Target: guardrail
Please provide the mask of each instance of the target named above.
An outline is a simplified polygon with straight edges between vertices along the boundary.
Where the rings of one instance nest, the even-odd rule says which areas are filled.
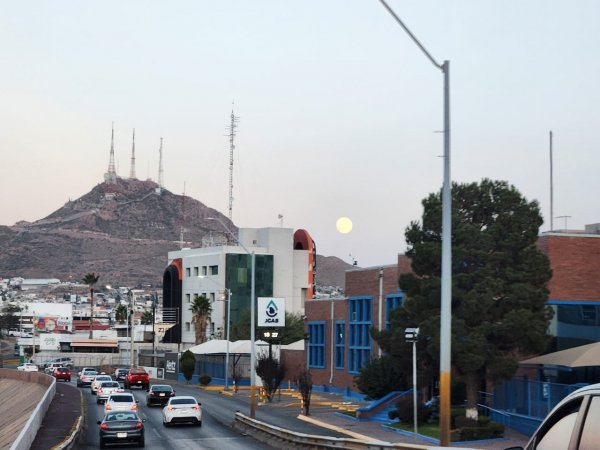
[[[292,431],[252,419],[238,412],[235,415],[234,428],[240,431],[251,435],[258,440],[275,447],[294,449],[338,449],[361,450],[381,450],[385,449],[408,450],[426,450],[432,447],[419,445],[396,443],[391,443],[374,440],[370,441],[348,438],[339,438],[306,434]]]
[[[8,378],[41,384],[48,387],[44,395],[32,413],[14,442],[11,446],[9,450],[28,450],[31,446],[42,423],[45,415],[54,397],[56,390],[56,382],[55,378],[39,372],[22,372],[11,369],[0,369],[0,376]]]

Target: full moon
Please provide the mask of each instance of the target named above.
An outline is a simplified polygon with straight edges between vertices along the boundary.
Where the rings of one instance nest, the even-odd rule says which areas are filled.
[[[353,227],[353,224],[351,220],[347,217],[341,217],[337,220],[336,225],[337,231],[343,234],[346,234],[351,232]]]

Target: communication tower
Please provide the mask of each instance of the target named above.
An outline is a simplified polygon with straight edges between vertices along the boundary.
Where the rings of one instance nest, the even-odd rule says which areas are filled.
[[[114,122],[112,123],[111,138],[111,143],[110,156],[108,170],[104,175],[104,178],[107,183],[112,184],[116,183],[117,176],[115,168],[114,147]]]
[[[229,175],[229,196],[228,200],[229,204],[228,215],[229,219],[232,220],[233,194],[233,167],[234,159],[233,154],[235,146],[234,141],[236,134],[236,130],[238,126],[239,117],[234,115],[234,112],[232,108],[230,119],[230,124],[227,128],[230,145]]]
[[[135,127],[133,130],[132,151],[131,159],[130,178],[135,180],[136,176],[135,165]]]
[[[163,139],[161,136],[160,140],[159,157],[159,166],[158,179],[159,189],[163,188],[164,181],[163,179],[164,175],[163,170]]]

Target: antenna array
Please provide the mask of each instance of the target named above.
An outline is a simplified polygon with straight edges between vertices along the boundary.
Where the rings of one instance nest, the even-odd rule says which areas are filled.
[[[232,110],[230,120],[230,124],[227,128],[229,138],[230,146],[229,176],[229,197],[228,201],[229,203],[228,216],[231,221],[232,219],[233,195],[233,165],[234,161],[233,154],[235,146],[234,141],[236,134],[236,130],[238,126],[239,121],[239,117],[234,115],[233,108]]]

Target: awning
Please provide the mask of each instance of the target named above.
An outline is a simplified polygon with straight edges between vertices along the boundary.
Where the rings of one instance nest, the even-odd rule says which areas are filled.
[[[573,367],[579,367],[600,366],[600,342],[589,344],[540,356],[518,362],[522,365],[547,365]]]
[[[71,347],[99,347],[118,348],[118,341],[114,340],[79,340],[75,341],[72,341],[70,344]]]

